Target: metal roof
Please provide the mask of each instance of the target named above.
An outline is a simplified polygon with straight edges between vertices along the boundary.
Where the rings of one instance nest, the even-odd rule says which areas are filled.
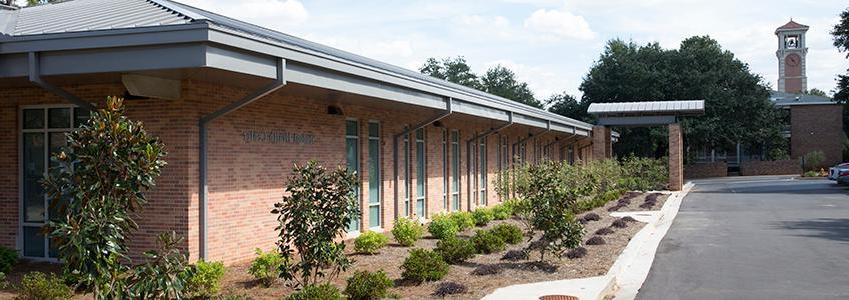
[[[784,106],[807,105],[836,105],[839,104],[831,99],[831,98],[807,94],[799,94],[774,91],[770,91],[770,101],[775,105],[780,107]]]
[[[7,20],[0,20],[0,42],[13,41],[26,41],[49,36],[53,39],[62,39],[64,32],[75,37],[131,30],[148,30],[177,27],[173,25],[202,25],[230,34],[242,36],[284,49],[292,49],[304,54],[322,57],[346,64],[345,68],[353,67],[382,73],[390,77],[368,77],[380,81],[392,79],[389,83],[415,89],[420,89],[422,84],[445,91],[426,90],[422,91],[445,97],[458,97],[463,100],[494,108],[504,109],[544,121],[540,126],[546,127],[545,121],[558,123],[588,131],[592,125],[494,95],[351,53],[302,39],[280,32],[220,15],[170,0],[72,0],[53,4],[48,4],[11,11]],[[321,66],[335,70],[335,66]],[[349,69],[336,71],[349,72]],[[171,44],[179,42],[170,40]],[[237,48],[241,45],[230,45]],[[41,51],[34,49],[25,51]],[[549,124],[553,128],[557,124]],[[540,122],[529,120],[525,122]]]
[[[11,11],[9,19],[13,24],[4,30],[3,34],[16,36],[68,32],[92,31],[97,30],[183,24],[189,23],[193,20],[176,12],[158,6],[152,2],[144,0],[87,0],[85,1],[69,1],[35,6]]]
[[[781,26],[776,29],[776,33],[780,31],[784,31],[797,30],[801,29],[806,31],[809,27],[806,25],[801,24],[796,22],[791,19],[789,22]]]
[[[614,114],[619,115],[678,115],[676,116],[687,115],[700,114],[704,113],[704,100],[679,100],[677,101],[657,101],[635,102],[599,103],[591,103],[588,109],[588,113],[599,115],[610,115]]]

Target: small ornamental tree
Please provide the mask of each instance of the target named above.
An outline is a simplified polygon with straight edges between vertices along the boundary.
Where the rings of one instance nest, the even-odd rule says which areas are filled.
[[[567,250],[579,246],[582,240],[583,226],[575,220],[571,210],[580,194],[573,186],[575,172],[570,168],[562,168],[560,162],[545,162],[531,167],[526,198],[530,203],[531,216],[530,222],[534,230],[541,231],[542,235],[537,243],[530,250],[538,250],[540,254],[540,261],[544,260],[545,254],[552,251],[558,258]]]
[[[152,188],[165,162],[164,145],[156,138],[148,135],[140,122],[129,121],[123,114],[123,100],[117,97],[108,97],[105,108],[92,113],[90,120],[79,129],[67,134],[67,146],[53,156],[52,160],[56,165],[44,181],[44,185],[54,207],[65,213],[48,222],[50,235],[57,245],[65,277],[86,292],[93,292],[97,299],[120,299],[126,289],[127,266],[120,263],[128,261],[126,237],[138,227],[134,220],[135,214],[146,202],[144,192]]]
[[[340,166],[332,172],[312,160],[302,166],[294,165],[294,176],[290,178],[285,188],[286,193],[281,202],[275,204],[272,213],[277,215],[279,238],[277,244],[281,254],[286,259],[278,274],[283,279],[295,281],[295,285],[313,285],[318,283],[319,278],[327,276],[330,280],[349,267],[352,262],[344,253],[345,244],[336,240],[344,234],[353,217],[359,215],[358,203],[352,194],[356,184],[356,175]],[[324,273],[329,268],[329,274]],[[293,259],[297,255],[300,259]]]

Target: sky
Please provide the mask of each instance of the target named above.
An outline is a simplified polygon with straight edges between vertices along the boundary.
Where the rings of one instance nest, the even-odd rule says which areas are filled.
[[[539,99],[562,91],[580,97],[578,87],[588,70],[598,58],[608,40],[618,38],[643,43],[658,41],[664,48],[677,48],[682,40],[693,35],[710,35],[773,87],[777,86],[778,63],[775,53],[778,43],[773,30],[792,19],[811,27],[807,34],[807,63],[808,89],[816,88],[829,92],[835,88],[835,74],[847,72],[849,61],[833,47],[829,31],[839,20],[838,15],[849,3],[837,0],[752,1],[730,0],[699,1],[695,0],[581,0],[573,1],[551,0],[428,0],[424,1],[314,0],[176,0],[184,3],[410,69],[417,70],[427,58],[464,56],[476,72],[483,73],[486,69],[500,64],[514,70],[520,79],[527,82]]]

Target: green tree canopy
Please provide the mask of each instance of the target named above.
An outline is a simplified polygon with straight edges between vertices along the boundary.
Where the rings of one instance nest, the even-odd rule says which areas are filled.
[[[838,74],[836,80],[837,84],[835,89],[833,92],[833,99],[838,102],[844,104],[843,115],[843,129],[845,134],[849,136],[849,70],[847,70],[847,74]],[[840,13],[840,22],[834,26],[831,32],[834,46],[841,52],[846,52],[847,58],[849,58],[849,7]]]
[[[565,91],[551,96],[544,102],[550,112],[578,120],[588,122],[593,119],[587,113],[588,105],[583,102],[579,102],[574,96],[570,95]]]
[[[459,56],[454,58],[445,58],[441,60],[434,58],[428,58],[424,64],[418,69],[421,73],[496,95],[535,107],[542,108],[542,103],[535,98],[527,83],[519,80],[513,71],[505,67],[499,65],[488,69],[483,76],[476,75],[466,61],[464,57]]]
[[[722,49],[718,42],[706,36],[695,36],[682,41],[678,49],[663,49],[656,43],[641,45],[616,39],[609,41],[604,51],[585,77],[579,89],[583,92],[581,103],[586,107],[591,103],[612,102],[681,100],[705,99],[706,112],[704,116],[686,118],[683,122],[685,133],[685,146],[703,146],[720,147],[732,145],[739,141],[748,146],[771,145],[780,139],[780,125],[778,110],[768,101],[769,91],[762,78],[750,71],[748,65],[735,58],[733,53]],[[614,147],[617,154],[621,156],[629,154],[661,156],[665,154],[667,146],[665,127],[647,128],[621,128],[622,138]]]

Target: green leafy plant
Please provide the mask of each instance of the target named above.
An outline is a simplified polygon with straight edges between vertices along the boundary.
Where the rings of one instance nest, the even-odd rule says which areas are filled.
[[[805,171],[802,176],[805,177],[820,177],[820,176],[819,172],[815,171]]]
[[[622,161],[622,177],[623,185],[626,189],[633,190],[655,190],[662,189],[668,181],[668,168],[667,159],[640,158],[633,156],[629,156]]]
[[[583,186],[577,186],[588,177],[594,177],[608,172],[590,169],[584,170],[568,167],[564,167],[562,163],[549,161],[531,167],[529,189],[526,198],[530,201],[532,214],[531,219],[532,229],[543,232],[535,249],[540,252],[540,261],[544,260],[546,252],[552,252],[559,257],[568,249],[574,248],[580,245],[583,235],[583,226],[575,220],[571,210],[577,200],[585,191]],[[595,189],[603,192],[612,189],[614,183],[608,179],[590,178],[589,182],[598,181],[594,185],[608,187]],[[609,163],[589,164],[599,169],[607,169],[609,164]]]
[[[371,254],[376,254],[382,248],[388,244],[389,238],[383,234],[372,231],[366,231],[358,236],[354,241],[354,250],[360,253]]]
[[[455,212],[450,214],[451,219],[457,224],[459,231],[464,231],[471,228],[475,226],[475,221],[473,216],[471,212],[464,211]]]
[[[431,235],[438,239],[443,239],[456,236],[459,228],[455,221],[447,215],[440,214],[433,217],[428,227],[428,230]]]
[[[158,238],[158,249],[145,252],[144,254],[147,259],[146,263],[136,266],[132,271],[128,279],[128,288],[130,297],[140,299],[179,299],[188,298],[187,279],[192,277],[195,273],[193,268],[188,265],[186,255],[181,252],[177,246],[183,241],[175,232],[160,234]]]
[[[18,294],[15,299],[24,300],[55,300],[70,299],[73,295],[72,289],[63,282],[63,280],[54,274],[47,275],[40,272],[31,272],[24,275],[17,290]]]
[[[359,271],[355,272],[352,276],[347,279],[347,285],[344,291],[348,298],[354,300],[359,300],[382,299],[387,298],[390,289],[393,285],[393,281],[389,278],[383,270],[378,270],[377,272]]]
[[[264,252],[257,247],[255,251],[257,256],[252,262],[248,272],[264,286],[269,287],[272,285],[278,276],[279,270],[284,264],[285,258],[280,255],[277,251]]]
[[[221,281],[225,273],[225,268],[223,262],[207,262],[200,259],[194,266],[194,273],[187,279],[188,289],[188,295],[193,298],[210,298],[218,294],[220,289]]]
[[[401,217],[395,221],[391,232],[396,242],[401,245],[407,247],[411,246],[423,236],[424,230],[423,226],[417,221],[410,218]]]
[[[331,280],[350,266],[352,262],[344,253],[345,245],[341,240],[353,217],[359,215],[359,206],[352,193],[357,183],[357,175],[340,166],[331,172],[319,165],[317,161],[311,160],[302,166],[295,165],[293,172],[294,176],[289,178],[282,201],[275,204],[272,213],[277,215],[279,238],[277,245],[281,255],[285,258],[284,267],[280,269],[280,278],[294,281],[295,285],[315,285],[320,278],[326,277]],[[330,269],[327,274],[324,269]],[[295,255],[300,259],[294,260]]]
[[[494,234],[498,236],[505,242],[509,244],[518,244],[523,240],[524,236],[524,232],[518,226],[511,224],[507,224],[503,223],[495,226],[491,230]]]
[[[78,129],[67,134],[67,145],[51,158],[58,167],[52,168],[44,183],[47,194],[63,213],[48,223],[51,237],[58,247],[59,258],[63,263],[64,277],[86,292],[94,292],[96,299],[120,298],[125,291],[128,267],[121,262],[128,262],[127,249],[128,236],[138,227],[134,218],[146,202],[144,193],[152,187],[166,163],[161,159],[165,156],[164,145],[156,138],[148,135],[140,122],[131,121],[124,116],[123,99],[115,97],[109,97],[104,108],[92,113],[90,120]]]
[[[0,272],[0,289],[5,289],[10,287],[10,283],[7,281],[5,273]]]
[[[457,237],[450,237],[445,239],[440,240],[434,250],[436,253],[440,254],[444,261],[450,264],[456,264],[472,258],[476,253],[475,245],[471,241]]]
[[[512,215],[512,207],[503,203],[502,204],[496,205],[492,208],[493,216],[495,220],[504,220],[508,218]]]
[[[506,244],[504,240],[494,232],[490,230],[477,230],[475,235],[471,238],[471,242],[474,244],[476,249],[478,253],[487,254],[503,251],[506,247]]]
[[[0,273],[10,273],[12,266],[16,264],[18,259],[18,252],[15,250],[0,246]]]
[[[305,285],[302,289],[283,298],[285,300],[343,300],[344,298],[336,287],[328,283],[322,284],[313,284]]]
[[[486,226],[490,221],[494,220],[493,211],[489,208],[483,207],[475,209],[472,213],[476,226]]]
[[[800,158],[802,169],[805,171],[815,171],[819,168],[823,167],[822,163],[823,163],[825,159],[825,154],[821,151],[817,150],[815,151],[809,152],[804,155]]]
[[[448,272],[449,266],[438,253],[428,250],[417,248],[411,250],[401,266],[402,274],[402,278],[416,282],[431,281],[441,280]]]

